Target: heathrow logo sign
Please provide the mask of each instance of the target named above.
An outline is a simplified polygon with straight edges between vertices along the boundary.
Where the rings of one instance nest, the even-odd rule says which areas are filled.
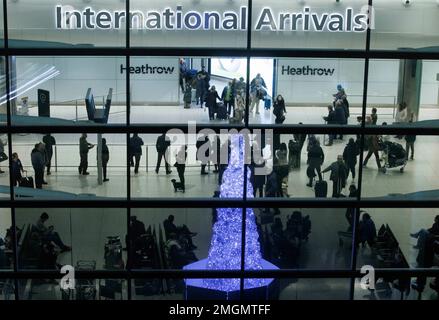
[[[366,5],[356,12],[353,8],[347,7],[344,12],[313,12],[311,7],[306,6],[299,12],[283,12],[276,13],[269,7],[262,8],[252,30],[260,32],[308,31],[319,32],[325,31],[334,32],[352,32],[361,33],[374,28],[374,11],[372,7]],[[165,30],[170,31],[193,30],[216,31],[247,31],[249,9],[244,5],[236,11],[227,10],[223,12],[211,11],[184,10],[183,6],[179,5],[174,9],[168,7],[161,10],[150,10],[146,11],[134,10],[129,12],[129,23],[131,29],[154,31]],[[115,30],[124,29],[126,25],[126,13],[124,9],[111,11],[107,10],[96,10],[89,6],[82,9],[78,9],[68,5],[56,5],[55,10],[56,29],[65,30],[74,29],[72,30],[88,29]]]

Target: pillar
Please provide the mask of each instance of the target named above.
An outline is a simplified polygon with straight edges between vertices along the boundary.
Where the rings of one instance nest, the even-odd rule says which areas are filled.
[[[414,120],[418,119],[419,115],[420,103],[421,86],[422,76],[422,60],[411,60],[407,59],[405,60],[400,60],[399,76],[398,85],[398,93],[397,104],[404,102],[407,104],[408,111],[408,115],[414,115]]]

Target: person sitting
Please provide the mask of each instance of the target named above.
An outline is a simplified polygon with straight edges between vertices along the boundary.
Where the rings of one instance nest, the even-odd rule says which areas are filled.
[[[174,234],[178,236],[182,235],[187,241],[189,245],[189,250],[194,250],[198,248],[193,244],[192,239],[192,237],[196,236],[197,234],[190,231],[186,225],[180,226],[182,227],[177,227],[174,223],[174,219],[175,219],[174,215],[169,215],[167,219],[163,222],[165,234],[166,238],[169,239],[172,234]]]
[[[168,258],[170,262],[170,268],[182,269],[185,266],[189,264],[198,260],[195,255],[190,249],[186,250],[184,245],[185,239],[183,235],[171,234],[165,245],[166,253]]]
[[[409,234],[411,237],[417,239],[417,244],[413,247],[416,249],[420,249],[423,244],[429,235],[438,236],[439,236],[439,215],[437,215],[434,220],[434,222],[431,228],[427,229],[420,229],[418,232]]]
[[[371,217],[368,213],[364,213],[362,217],[362,219],[359,224],[359,232],[360,242],[364,248],[366,242],[368,243],[369,247],[373,247],[374,246],[377,234],[376,233],[376,229],[375,224]]]
[[[58,233],[54,231],[54,227],[52,226],[46,227],[45,223],[46,223],[49,218],[49,215],[45,212],[43,212],[37,222],[35,226],[36,230],[39,234],[41,237],[43,241],[52,242],[56,245],[61,249],[61,253],[71,251],[71,247],[64,244],[60,237]]]

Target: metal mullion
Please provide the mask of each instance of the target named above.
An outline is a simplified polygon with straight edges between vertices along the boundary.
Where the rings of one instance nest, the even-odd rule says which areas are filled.
[[[365,139],[364,130],[366,126],[366,116],[369,73],[369,59],[371,35],[370,20],[369,19],[366,37],[366,56],[364,68],[363,96],[362,107],[362,118],[361,127],[363,131],[361,135],[360,150],[361,150],[359,160],[357,200],[361,203],[362,182],[363,174],[363,167]],[[360,213],[361,207],[359,206],[355,209],[353,217],[352,240],[351,271],[356,271],[358,250],[357,243],[357,235],[359,231]],[[355,284],[356,278],[354,277],[350,279],[350,300],[354,300],[355,294]],[[372,8],[372,0],[368,0],[369,9]],[[373,20],[376,17],[372,16]],[[369,17],[371,13],[369,10]]]

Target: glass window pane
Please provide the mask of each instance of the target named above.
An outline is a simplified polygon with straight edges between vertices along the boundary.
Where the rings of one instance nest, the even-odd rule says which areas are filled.
[[[121,70],[125,64],[125,57],[26,57],[11,57],[11,87],[12,125],[46,126],[57,125],[67,126],[84,125],[106,125],[126,123],[126,77]]]
[[[358,249],[357,270],[365,266],[371,266],[375,268],[399,268],[403,269],[412,268],[434,268],[438,265],[437,253],[439,248],[437,242],[439,235],[437,228],[439,219],[436,209],[382,208],[370,209],[363,209],[359,226],[359,241],[365,243]],[[436,296],[434,287],[436,279],[422,277],[416,278],[391,276],[382,278],[374,278],[373,271],[363,281],[370,278],[375,285],[375,291],[363,291],[358,280],[356,286],[356,299],[402,299],[400,298],[417,300],[420,292],[422,299],[431,299]],[[375,226],[376,234],[373,227]]]
[[[14,259],[14,244],[15,242],[13,234],[11,211],[8,209],[2,208],[0,211],[0,270],[8,270],[13,269]],[[0,282],[0,286],[6,284],[7,280],[2,279]],[[17,237],[19,238],[21,234],[20,230],[17,230]]]
[[[250,92],[250,123],[275,124],[296,124],[301,122],[305,124],[336,124],[340,125],[349,124],[358,124],[357,117],[362,115],[364,72],[364,59],[326,59],[252,58],[250,74],[251,81]],[[335,109],[336,115],[332,121],[326,121],[324,117],[328,116],[328,106],[342,106],[344,112]],[[286,108],[282,109],[283,103]]]
[[[226,126],[230,124],[237,126],[244,124],[245,110],[245,80],[247,72],[247,62],[246,58],[188,57],[165,57],[132,57],[130,75],[132,93],[131,124],[185,124],[189,122],[220,124]]]
[[[330,2],[318,0],[298,1],[278,1],[270,3],[269,7],[264,0],[254,0],[253,7],[252,46],[256,48],[279,48],[283,49],[296,48],[341,49],[355,49],[364,50],[366,45],[366,37],[367,1],[363,0],[336,1]]]
[[[375,13],[375,28],[372,29],[371,36],[371,49],[400,50],[412,49],[422,51],[438,51],[437,42],[438,44],[438,34],[434,31],[439,29],[439,8],[436,0],[430,0],[410,1],[408,5],[404,1],[396,0],[373,0],[373,6]]]
[[[404,127],[409,125],[421,128],[430,127],[437,127],[439,115],[437,109],[439,102],[438,76],[439,72],[439,61],[435,60],[412,60],[408,59],[402,60],[388,59],[390,60],[371,59],[369,66],[368,93],[368,102],[367,115],[373,118],[372,113],[373,108],[377,109],[377,115],[376,124],[380,125],[384,124]],[[367,119],[369,125],[371,119]]]
[[[4,57],[0,57],[0,110],[0,126],[6,126],[7,124],[7,103],[6,94],[7,96],[6,89],[6,58]]]
[[[127,226],[126,209],[98,209],[92,208],[64,209],[60,208],[52,209],[38,208],[40,209],[16,209],[16,216],[17,225],[24,226],[24,235],[19,254],[19,269],[54,270],[64,265],[69,265],[79,270],[89,271],[98,270],[124,270],[127,260],[126,251],[123,251]]]
[[[245,48],[247,44],[247,33],[248,9],[246,0],[240,0],[231,2],[226,0],[219,0],[212,2],[195,2],[188,0],[184,0],[177,2],[168,0],[164,1],[154,0],[145,1],[141,0],[130,0],[131,11],[135,14],[130,34],[131,38],[131,46],[136,47],[190,47],[221,48]]]
[[[14,171],[15,191],[15,199],[20,200],[50,199],[77,200],[101,200],[110,198],[126,200],[127,186],[127,158],[126,135],[116,134],[51,134],[13,134],[13,152],[17,153],[18,159],[21,163],[23,170],[18,166]],[[22,179],[27,177],[32,179]]]
[[[101,47],[126,47],[126,30],[125,13],[126,7],[125,0],[100,0],[86,3],[81,0],[73,0],[65,4],[53,0],[37,3],[31,0],[22,1],[8,1],[8,17],[9,47],[42,48]]]

